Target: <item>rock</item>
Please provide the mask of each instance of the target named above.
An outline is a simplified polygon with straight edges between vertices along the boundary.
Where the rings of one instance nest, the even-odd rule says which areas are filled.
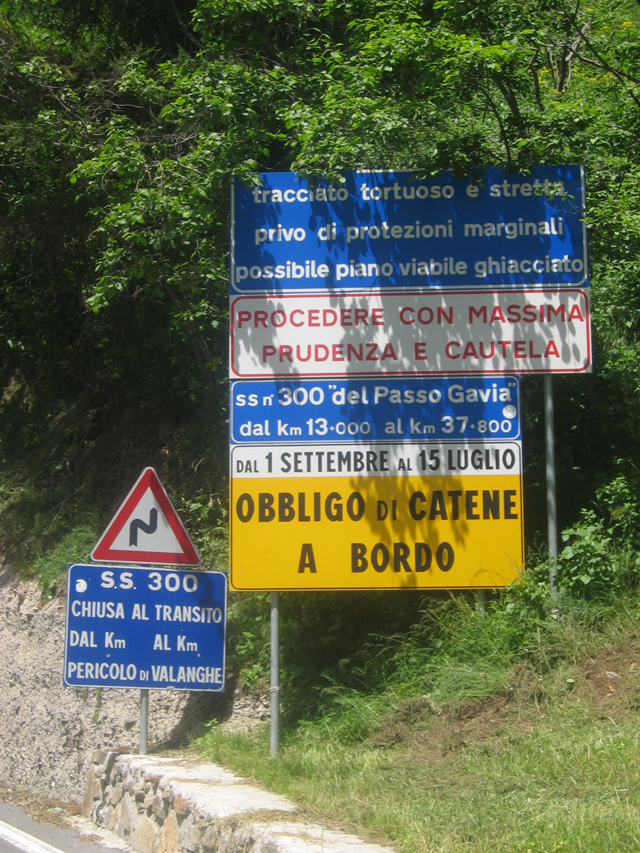
[[[111,829],[113,828],[113,822],[115,814],[115,810],[113,806],[107,805],[99,806],[96,816],[96,822],[99,824]]]
[[[177,817],[183,817],[189,814],[191,806],[190,802],[178,794],[173,801],[173,808],[175,812]]]
[[[118,804],[121,800],[123,796],[123,791],[122,787],[118,786],[112,790],[109,801],[113,806],[119,805]]]
[[[163,799],[160,793],[156,793],[152,800],[151,807],[151,813],[164,821],[166,816],[166,812],[164,806]]]
[[[121,803],[116,810],[117,818],[115,824],[115,830],[118,835],[125,840],[128,840],[134,833],[140,820],[135,802],[128,794],[124,794]]]
[[[96,778],[94,766],[90,766],[87,776],[87,780],[84,797],[82,803],[82,813],[84,817],[87,817],[90,813],[93,806],[94,800],[98,798],[100,793],[100,786],[99,782]]]
[[[154,846],[158,830],[157,826],[148,818],[143,816],[139,822],[132,840],[132,847],[140,853],[153,853]]]
[[[199,840],[199,833],[194,825],[194,819],[192,815],[190,815],[181,823],[178,834],[178,840],[183,851],[185,850],[191,853],[197,849]]]
[[[204,851],[215,850],[218,848],[220,836],[218,824],[210,823],[206,828],[201,837],[201,843]]]
[[[174,812],[170,812],[160,832],[157,853],[182,853],[179,838],[178,827],[176,817]]]

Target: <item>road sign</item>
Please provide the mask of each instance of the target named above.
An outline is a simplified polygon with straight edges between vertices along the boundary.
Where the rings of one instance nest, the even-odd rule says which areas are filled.
[[[237,443],[284,444],[306,442],[355,442],[423,440],[447,441],[471,438],[482,440],[514,440],[520,437],[519,406],[519,378],[515,376],[477,377],[423,378],[337,380],[267,380],[234,382],[231,388],[231,442]]]
[[[261,186],[248,188],[236,181],[232,193],[231,288],[234,293],[382,289],[448,288],[581,287],[587,284],[584,172],[580,166],[534,167],[530,176],[507,173],[495,168],[482,173],[479,182],[455,180],[449,172],[425,181],[408,172],[353,172],[342,175],[342,182],[311,184],[293,173],[261,173]]]
[[[200,559],[154,469],[149,467],[143,471],[91,553],[91,559],[97,562],[122,563],[146,565],[196,566],[200,564]]]
[[[241,445],[232,448],[231,517],[231,585],[238,590],[457,588],[493,588],[507,585],[517,578],[523,558],[521,443],[424,443],[413,444],[327,445],[272,447]]]
[[[302,377],[307,376],[410,375],[590,372],[591,350],[588,290],[568,289],[560,291],[541,290],[480,292],[474,291],[329,294],[262,296],[240,296],[231,302],[231,375],[240,378]]]
[[[487,169],[478,182],[455,180],[448,174],[424,181],[409,173],[345,173],[342,183],[310,185],[294,174],[262,174],[260,187],[233,186],[232,210],[230,375],[233,379],[231,406],[231,578],[235,589],[491,588],[512,582],[522,562],[521,464],[518,373],[590,372],[591,347],[582,167],[541,167],[524,177]]]
[[[64,676],[64,685],[72,686],[224,691],[227,577],[222,573],[157,570],[96,565],[71,565],[68,570]]]

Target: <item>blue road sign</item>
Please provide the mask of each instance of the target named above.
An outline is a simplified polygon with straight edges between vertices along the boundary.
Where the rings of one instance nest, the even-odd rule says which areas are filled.
[[[247,381],[233,383],[231,389],[231,443],[267,444],[317,442],[328,443],[423,440],[516,440],[520,438],[520,390],[518,376],[498,376],[492,377],[444,378],[366,379]]]
[[[274,293],[288,291],[451,288],[575,287],[587,285],[584,172],[581,166],[534,167],[530,176],[487,169],[476,181],[454,179],[449,172],[425,181],[409,172],[353,172],[343,174],[343,182],[311,184],[294,173],[261,173],[259,186],[248,188],[238,182],[232,186],[231,293]]]
[[[168,689],[224,691],[227,578],[223,573],[179,570],[165,570],[92,565],[70,565],[68,570],[64,681],[66,686]]]

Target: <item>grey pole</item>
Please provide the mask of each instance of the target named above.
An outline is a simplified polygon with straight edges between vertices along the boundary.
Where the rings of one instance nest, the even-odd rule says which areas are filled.
[[[480,589],[476,591],[476,597],[478,606],[478,610],[481,618],[485,618],[486,614],[486,605],[485,590]]]
[[[276,757],[279,746],[279,623],[279,596],[278,592],[271,592],[271,599],[270,641],[271,661],[270,684],[270,751],[271,757]]]
[[[139,751],[140,755],[147,755],[148,739],[148,720],[149,698],[149,691],[146,687],[140,690],[140,728]]]
[[[548,536],[548,548],[550,563],[550,589],[552,594],[557,593],[556,578],[557,570],[556,563],[558,555],[557,522],[556,480],[555,471],[554,436],[554,416],[552,378],[551,374],[545,374],[544,378],[545,422],[546,468],[547,492]]]

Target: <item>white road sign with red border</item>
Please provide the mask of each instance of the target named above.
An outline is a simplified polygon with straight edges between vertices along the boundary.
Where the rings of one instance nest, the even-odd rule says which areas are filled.
[[[200,559],[154,469],[149,467],[143,471],[92,552],[91,559],[96,562],[173,566],[196,566],[200,564]]]
[[[240,296],[231,303],[231,374],[240,378],[366,375],[425,375],[475,373],[574,373],[591,371],[591,347],[588,291],[577,289],[558,290],[425,292],[393,293],[372,291],[350,294]]]

